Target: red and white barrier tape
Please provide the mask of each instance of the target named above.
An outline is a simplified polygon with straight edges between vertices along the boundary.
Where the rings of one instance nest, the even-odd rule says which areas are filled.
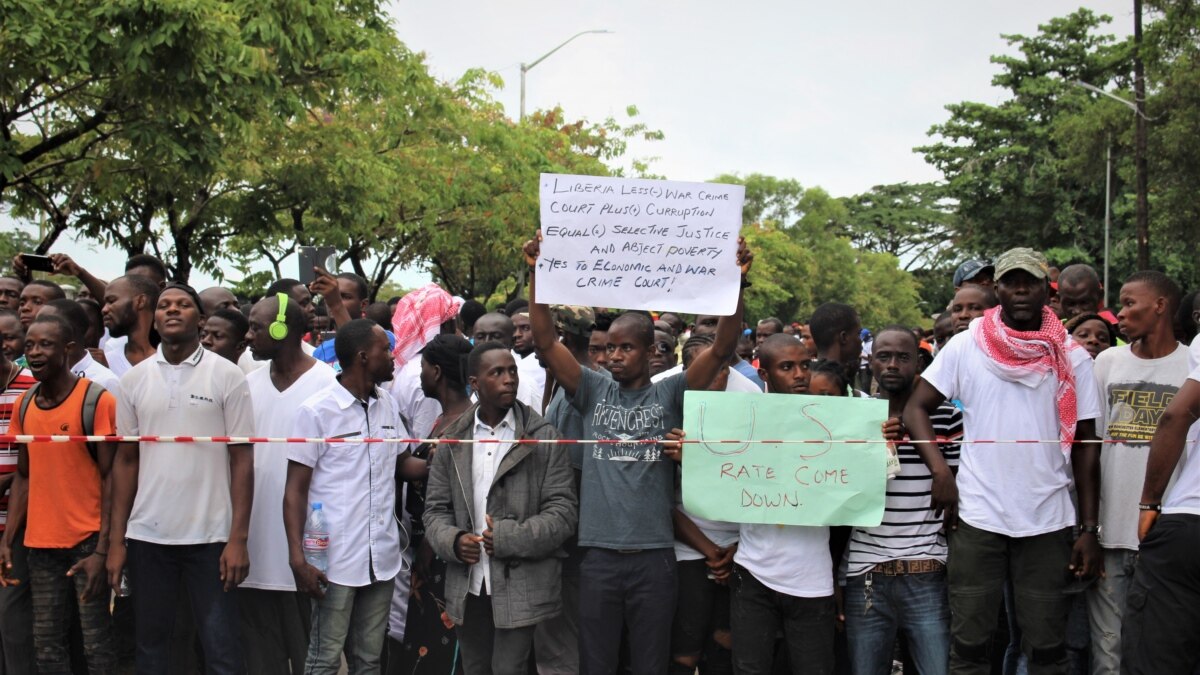
[[[0,443],[120,442],[195,443],[216,443],[239,444],[262,443],[326,443],[330,444],[363,443],[434,444],[506,443],[510,442],[497,439],[473,439],[367,438],[348,437],[334,438],[197,436],[115,435],[111,436],[93,435],[23,435],[0,435]],[[764,445],[785,444],[869,444],[886,442],[880,439],[748,439],[712,440],[683,439],[684,444],[760,444]],[[662,440],[648,439],[595,439],[583,440],[561,439],[546,440],[536,439],[519,439],[511,442],[515,444],[540,444],[563,445],[576,444],[595,445],[618,444],[625,445],[660,444]],[[903,444],[1021,444],[1060,444],[1062,440],[985,440],[941,439],[932,441],[905,440]],[[1077,441],[1089,444],[1123,444],[1148,443],[1148,441],[1119,439]]]

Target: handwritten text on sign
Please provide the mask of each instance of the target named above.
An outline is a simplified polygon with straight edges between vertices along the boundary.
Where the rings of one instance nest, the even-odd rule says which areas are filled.
[[[537,270],[537,301],[547,303],[728,315],[736,309],[739,273],[736,263],[737,240],[742,218],[744,186],[550,174],[542,174],[540,184],[542,245]]]
[[[684,427],[687,439],[700,442],[684,444],[682,482],[684,507],[690,514],[717,521],[796,525],[849,525],[871,527],[881,524],[886,484],[886,447],[880,431],[887,412],[886,401],[861,398],[689,391],[685,394]],[[879,443],[704,443],[705,439],[788,440],[877,439]]]

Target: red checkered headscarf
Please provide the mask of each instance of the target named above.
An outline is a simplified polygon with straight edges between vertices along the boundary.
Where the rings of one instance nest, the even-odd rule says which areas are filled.
[[[402,366],[418,354],[431,339],[439,333],[442,324],[456,317],[464,301],[460,298],[452,296],[435,283],[430,283],[409,293],[402,298],[397,305],[392,318],[392,325],[396,340],[392,354],[397,366]]]
[[[1075,341],[1068,341],[1067,331],[1050,308],[1043,307],[1041,327],[1035,331],[1015,331],[1001,321],[1001,307],[997,306],[986,311],[981,318],[971,323],[970,330],[977,344],[989,358],[990,371],[1002,379],[1033,388],[1041,384],[1047,375],[1051,375],[1057,380],[1056,399],[1063,453],[1069,452],[1073,443],[1077,417],[1077,404],[1074,372],[1070,361],[1069,350],[1081,348]]]

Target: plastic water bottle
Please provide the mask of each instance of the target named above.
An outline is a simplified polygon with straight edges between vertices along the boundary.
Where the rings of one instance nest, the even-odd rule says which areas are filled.
[[[305,523],[302,545],[305,561],[323,573],[327,572],[327,561],[329,538],[327,522],[320,502],[314,502],[309,515]]]

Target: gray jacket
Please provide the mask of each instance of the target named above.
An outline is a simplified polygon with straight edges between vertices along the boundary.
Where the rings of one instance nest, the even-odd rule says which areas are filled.
[[[486,499],[487,515],[492,515],[494,556],[489,559],[494,623],[497,628],[510,629],[533,625],[561,613],[561,545],[576,531],[578,504],[572,470],[565,447],[551,444],[514,444],[501,461]],[[469,566],[460,562],[455,553],[455,543],[461,533],[475,531],[471,511],[473,507],[472,444],[445,444],[435,453],[428,479],[424,517],[426,537],[435,552],[448,563],[445,585],[446,611],[455,624],[462,625],[469,584]],[[548,422],[521,402],[514,402],[515,439],[556,440],[558,434]],[[443,431],[444,438],[472,439],[477,403]],[[473,514],[481,520],[485,514]]]

